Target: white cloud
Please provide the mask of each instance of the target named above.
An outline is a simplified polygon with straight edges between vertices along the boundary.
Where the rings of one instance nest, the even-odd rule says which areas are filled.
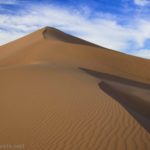
[[[36,5],[38,6],[33,6],[28,8],[28,9],[18,13],[18,15],[0,14],[0,44],[3,44],[7,42],[15,39],[21,36],[36,30],[45,26],[51,26],[56,27],[62,30],[75,35],[79,37],[108,48],[113,49],[120,51],[131,49],[139,49],[143,48],[145,41],[150,38],[150,22],[148,21],[137,18],[137,20],[132,20],[132,24],[128,26],[124,26],[119,24],[117,19],[114,17],[108,17],[108,15],[102,14],[96,16],[98,16],[91,19],[88,18],[90,11],[89,9],[73,10],[71,9],[61,8],[49,5],[45,6],[41,5],[42,6]]]
[[[134,2],[136,5],[143,6],[150,4],[150,0],[134,0]]]
[[[131,54],[136,56],[145,58],[150,59],[150,50],[142,49],[140,50],[138,50],[132,53]]]
[[[6,43],[18,38],[19,37],[23,36],[23,34],[21,33],[19,33],[15,31],[8,31],[10,32],[6,31],[0,30],[0,43]]]

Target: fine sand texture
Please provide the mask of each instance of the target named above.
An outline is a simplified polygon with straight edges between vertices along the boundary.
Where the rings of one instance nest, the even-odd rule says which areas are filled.
[[[139,58],[104,48],[67,34],[54,28],[46,27],[24,37],[7,44],[0,46],[0,136],[0,149],[8,149],[41,150],[150,150],[150,60]]]

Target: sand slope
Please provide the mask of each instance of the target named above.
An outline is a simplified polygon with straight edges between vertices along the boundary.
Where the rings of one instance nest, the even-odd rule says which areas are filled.
[[[149,150],[150,148],[150,98],[150,60],[142,59],[106,49],[75,37],[71,36],[53,28],[46,27],[27,36],[0,47],[0,116],[1,120],[0,129],[0,144],[24,144],[24,149],[35,150],[124,150]]]

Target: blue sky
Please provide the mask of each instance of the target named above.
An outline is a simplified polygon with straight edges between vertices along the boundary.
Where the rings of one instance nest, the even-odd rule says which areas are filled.
[[[0,45],[4,44],[27,34],[45,26],[50,26],[55,27],[66,32],[74,35],[97,44],[105,47],[119,51],[138,56],[146,58],[150,58],[150,0],[85,0],[22,0],[0,0]]]

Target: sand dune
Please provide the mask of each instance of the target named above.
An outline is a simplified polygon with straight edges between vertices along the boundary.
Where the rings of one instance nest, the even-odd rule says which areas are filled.
[[[149,150],[150,148],[150,69],[150,60],[143,59],[107,49],[93,44],[78,38],[71,36],[53,28],[47,27],[34,32],[27,36],[0,47],[0,116],[1,120],[0,129],[0,144],[24,144],[24,149],[35,150],[123,150]]]

